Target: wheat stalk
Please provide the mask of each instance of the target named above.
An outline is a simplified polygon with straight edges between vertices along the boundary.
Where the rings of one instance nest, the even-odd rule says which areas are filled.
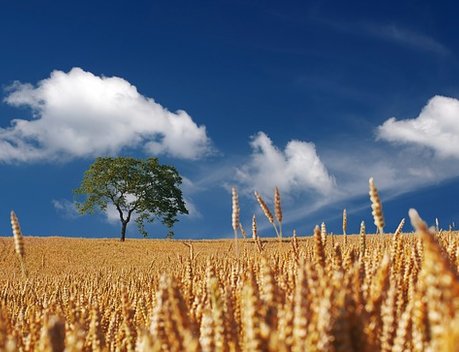
[[[257,228],[257,223],[255,213],[252,218],[252,238],[254,241],[256,240],[258,235]]]
[[[243,238],[245,239],[247,238],[247,234],[242,224],[243,223],[239,223],[239,229]]]
[[[314,233],[313,233],[315,248],[316,259],[319,265],[323,268],[325,268],[325,245],[320,227],[317,224],[314,229]]]
[[[282,224],[283,216],[282,212],[281,203],[280,193],[278,188],[276,185],[274,195],[274,203],[275,215],[279,225],[279,236],[281,240],[282,238]]]
[[[239,254],[238,245],[238,231],[240,223],[240,210],[239,206],[238,195],[236,187],[232,187],[232,225],[234,232],[234,236],[235,250],[236,256],[237,258]]]
[[[25,266],[25,256],[24,241],[22,232],[20,226],[19,221],[14,211],[11,211],[10,216],[12,229],[15,248],[15,251],[19,259],[21,267],[22,272],[24,277],[27,277],[27,272]]]
[[[324,246],[326,245],[327,237],[327,231],[325,222],[322,222],[321,225],[320,229],[321,239]]]
[[[254,192],[256,198],[258,203],[259,203],[260,207],[268,220],[273,226],[276,233],[277,238],[280,238],[280,235],[276,225],[274,221],[274,218],[272,214],[267,205],[260,194],[258,192]]]
[[[363,220],[360,225],[359,240],[359,254],[360,258],[363,258],[365,256],[366,248],[366,230],[365,223]]]
[[[342,226],[344,239],[344,243],[347,244],[347,214],[346,209],[343,209],[342,222]]]
[[[369,178],[369,189],[370,189],[369,193],[371,202],[372,214],[374,219],[374,223],[376,226],[378,230],[379,234],[383,234],[384,223],[384,219],[382,209],[382,204],[376,187],[373,178]]]

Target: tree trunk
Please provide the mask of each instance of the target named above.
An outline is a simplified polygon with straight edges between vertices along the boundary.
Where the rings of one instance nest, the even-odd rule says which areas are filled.
[[[120,241],[124,242],[125,240],[126,230],[128,222],[122,222],[121,236]]]

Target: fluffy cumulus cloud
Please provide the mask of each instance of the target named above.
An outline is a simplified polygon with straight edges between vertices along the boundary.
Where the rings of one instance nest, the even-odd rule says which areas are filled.
[[[422,110],[418,117],[412,119],[398,120],[393,117],[384,122],[382,125],[378,127],[377,134],[378,138],[391,142],[405,144],[411,144],[429,148],[436,152],[438,156],[443,158],[450,157],[459,158],[459,100],[441,96],[434,96]]]
[[[237,170],[237,177],[242,184],[249,190],[256,190],[266,194],[271,194],[275,186],[278,186],[284,194],[288,193],[308,191],[315,191],[324,194],[330,193],[334,187],[334,179],[328,172],[318,155],[314,144],[297,140],[293,140],[288,143],[283,151],[276,147],[265,133],[260,132],[251,140],[252,153],[248,162]]]
[[[33,115],[32,119],[13,119],[9,127],[0,129],[0,161],[23,161],[58,160],[118,153],[123,148],[143,148],[147,154],[164,154],[183,159],[197,159],[210,152],[210,141],[207,135],[205,126],[198,126],[185,111],[171,112],[153,100],[140,94],[135,87],[122,78],[97,76],[78,68],[73,68],[70,72],[54,71],[48,78],[41,81],[36,85],[16,83],[9,87],[5,102],[11,106],[31,108]]]

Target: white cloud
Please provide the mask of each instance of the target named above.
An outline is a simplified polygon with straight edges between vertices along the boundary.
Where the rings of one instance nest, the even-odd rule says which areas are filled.
[[[184,197],[185,204],[188,211],[188,213],[187,215],[183,215],[183,217],[191,219],[201,219],[202,217],[202,215],[198,208],[191,198]]]
[[[112,204],[108,204],[104,214],[105,216],[105,220],[110,224],[115,225],[119,225],[120,223],[120,216],[118,211],[114,205]]]
[[[189,213],[185,215],[181,215],[182,218],[197,219],[202,218],[202,215],[197,206],[193,200],[191,196],[201,190],[192,180],[186,177],[182,176],[182,182],[181,189],[183,193],[183,197],[186,207]]]
[[[66,218],[73,219],[78,217],[81,216],[78,211],[74,202],[64,199],[58,200],[54,199],[53,198],[52,203],[57,212]]]
[[[439,96],[434,96],[422,110],[418,117],[413,119],[397,120],[393,117],[384,122],[377,130],[377,134],[378,138],[394,143],[411,144],[419,146],[427,147],[435,151],[437,155],[444,158],[449,157],[459,158],[459,100],[452,98]]]
[[[301,192],[308,190],[312,190],[324,194],[330,193],[334,187],[334,178],[329,173],[317,154],[315,144],[296,140],[290,140],[283,151],[276,147],[265,133],[260,132],[251,140],[252,154],[248,163],[237,169],[237,178],[249,190],[256,190],[266,194],[271,194],[275,186],[279,187],[282,193]]]
[[[50,77],[41,81],[36,85],[16,83],[9,88],[5,102],[13,106],[24,106],[32,109],[33,116],[32,120],[12,119],[10,128],[0,128],[0,161],[15,161],[24,162],[46,160],[62,160],[81,157],[96,156],[103,154],[115,154],[124,148],[133,148],[142,147],[149,154],[167,154],[174,157],[186,159],[196,159],[210,152],[210,141],[207,135],[205,126],[198,126],[185,111],[170,112],[152,99],[141,95],[134,86],[122,78],[97,76],[78,68],[74,68],[67,73],[60,71],[51,72]]]

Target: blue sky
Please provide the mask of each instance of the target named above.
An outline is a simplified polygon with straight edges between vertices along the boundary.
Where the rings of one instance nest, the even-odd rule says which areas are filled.
[[[392,231],[412,206],[431,224],[437,216],[443,228],[459,220],[459,81],[457,7],[451,2],[406,1],[364,2],[314,1],[306,2],[218,1],[104,2],[13,1],[0,4],[0,40],[1,50],[0,81],[0,165],[1,171],[0,234],[10,235],[9,210],[15,209],[25,234],[44,235],[118,237],[119,227],[112,213],[78,217],[74,210],[72,190],[79,186],[83,173],[98,155],[158,156],[161,162],[176,166],[184,178],[183,190],[191,212],[174,227],[178,238],[226,237],[231,235],[231,202],[229,188],[235,184],[240,191],[241,219],[247,230],[253,213],[258,216],[262,236],[272,234],[251,193],[256,189],[270,202],[275,184],[281,190],[287,234],[295,227],[299,234],[310,233],[314,225],[325,220],[329,231],[340,232],[342,208],[347,208],[350,232],[357,232],[360,221],[365,219],[369,231],[373,231],[368,196],[368,177],[374,177],[383,201],[388,231]],[[150,228],[151,237],[164,237],[165,229],[158,225]],[[139,237],[133,223],[128,230],[129,237]]]

